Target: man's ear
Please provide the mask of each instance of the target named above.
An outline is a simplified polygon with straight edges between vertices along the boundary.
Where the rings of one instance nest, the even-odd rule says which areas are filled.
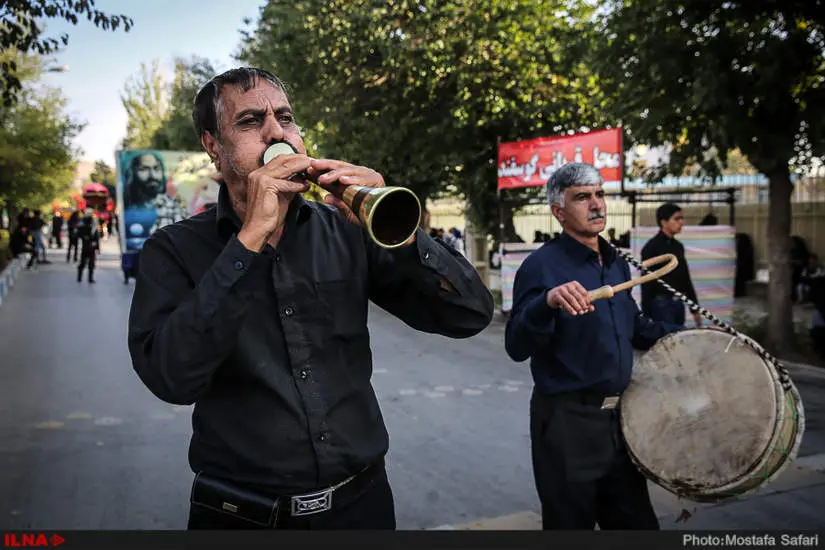
[[[202,134],[201,141],[202,145],[211,159],[215,163],[216,169],[220,170],[219,151],[220,147],[218,141],[210,132],[207,131]]]
[[[559,221],[560,225],[564,223],[564,214],[561,207],[557,204],[551,204],[551,212],[555,218]]]

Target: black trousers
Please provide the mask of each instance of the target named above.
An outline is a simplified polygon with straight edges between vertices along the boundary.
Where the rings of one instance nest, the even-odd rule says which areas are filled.
[[[67,254],[67,263],[71,261],[72,256],[72,252],[74,249],[74,262],[78,261],[78,237],[69,237],[69,240]]]
[[[80,262],[78,266],[78,271],[77,280],[81,281],[84,268],[88,265],[88,280],[93,281],[93,273],[95,268],[96,254],[96,249],[83,249],[81,252]]]
[[[530,424],[534,475],[542,510],[543,529],[591,530],[598,524],[600,529],[635,529],[658,530],[659,524],[650,500],[646,480],[630,460],[620,429],[618,409],[602,410],[595,400],[542,395],[534,391],[531,401]]]
[[[282,504],[276,527],[277,529],[298,530],[347,530],[351,529],[372,530],[395,530],[396,524],[393,494],[385,470],[354,499],[339,507],[335,507],[335,499],[333,495],[333,508],[327,511],[305,516],[291,516],[288,512],[288,503]],[[262,529],[262,526],[220,512],[190,504],[188,530]]]

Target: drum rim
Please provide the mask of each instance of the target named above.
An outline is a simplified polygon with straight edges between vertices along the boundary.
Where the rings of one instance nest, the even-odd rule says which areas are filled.
[[[793,382],[789,380],[789,390],[784,388],[780,380],[779,373],[774,365],[760,356],[762,362],[770,372],[776,389],[779,393],[777,417],[774,423],[774,435],[760,458],[749,471],[753,475],[766,467],[771,457],[772,453],[777,447],[782,434],[784,422],[795,422],[796,424],[790,447],[784,455],[784,459],[779,462],[771,473],[764,478],[762,482],[748,489],[733,494],[729,491],[741,483],[741,479],[737,484],[732,482],[713,490],[713,495],[718,495],[723,500],[742,497],[758,491],[764,488],[778,477],[796,458],[803,438],[805,422],[804,411],[801,395]],[[786,417],[785,410],[786,400],[790,397],[793,401],[793,409],[796,414],[796,419]],[[754,340],[742,334],[740,339]]]

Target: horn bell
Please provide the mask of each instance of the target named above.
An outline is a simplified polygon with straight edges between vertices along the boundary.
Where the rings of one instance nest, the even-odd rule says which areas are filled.
[[[378,245],[385,248],[395,248],[404,245],[414,234],[418,228],[421,216],[421,204],[415,193],[405,187],[367,187],[354,185],[345,187],[341,198],[358,217],[372,239]]]

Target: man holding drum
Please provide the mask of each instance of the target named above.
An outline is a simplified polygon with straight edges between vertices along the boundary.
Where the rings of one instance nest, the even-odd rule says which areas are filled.
[[[613,298],[591,302],[587,291],[630,280],[629,266],[599,234],[605,229],[606,217],[602,175],[591,164],[570,163],[557,170],[548,181],[547,190],[552,212],[564,229],[561,237],[533,252],[520,267],[515,278],[512,312],[506,328],[506,350],[514,361],[530,360],[535,385],[530,411],[532,458],[536,486],[542,506],[543,529],[593,529],[597,523],[601,529],[658,529],[658,521],[650,501],[646,480],[632,463],[623,440],[618,416],[619,397],[630,381],[634,348],[649,349],[660,337],[681,327],[654,322],[642,315],[629,290],[618,292]]]
[[[325,205],[304,200],[300,194],[310,186],[301,173],[323,185],[385,186],[380,173],[338,160],[309,158],[282,83],[266,70],[234,69],[212,79],[197,95],[193,115],[196,131],[222,177],[217,207],[157,231],[144,243],[129,323],[129,348],[137,375],[158,398],[174,404],[195,404],[189,458],[196,476],[191,495],[189,528],[394,529],[394,503],[383,462],[389,439],[371,383],[372,364],[367,323],[369,299],[418,330],[463,339],[484,330],[492,318],[494,300],[472,266],[457,252],[418,230],[405,246],[389,249],[376,245],[344,202],[330,194]],[[263,162],[264,151],[273,144],[286,142],[296,151]]]

